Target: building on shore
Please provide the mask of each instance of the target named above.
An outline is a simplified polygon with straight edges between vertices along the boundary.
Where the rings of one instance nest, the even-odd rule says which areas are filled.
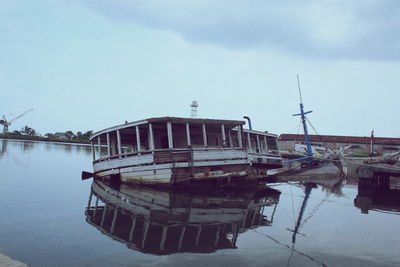
[[[66,140],[70,140],[71,138],[66,135],[68,134],[61,132],[55,132],[57,133],[52,134],[54,133],[47,133],[45,136],[48,138],[56,139],[66,141]]]
[[[384,155],[394,153],[400,151],[400,138],[395,138],[367,136],[362,137],[358,136],[345,136],[323,135],[310,135],[311,146],[337,149],[343,147],[347,147],[347,154],[354,156],[366,156],[371,154]],[[298,134],[281,134],[279,137],[279,145],[281,150],[292,152],[295,150],[295,146],[299,144],[305,144],[305,140],[304,135]]]

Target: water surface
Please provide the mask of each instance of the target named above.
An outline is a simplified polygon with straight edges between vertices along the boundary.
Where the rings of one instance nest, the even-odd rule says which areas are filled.
[[[175,193],[136,188],[112,188],[105,185],[92,185],[92,180],[80,181],[81,170],[92,170],[90,147],[79,145],[7,140],[0,140],[0,252],[31,266],[152,266],[162,264],[166,266],[385,266],[400,266],[400,204],[397,200],[387,201],[359,194],[357,185],[345,181],[341,186],[335,181],[324,184],[270,184],[266,187],[242,192],[205,192],[197,193],[179,192]]]

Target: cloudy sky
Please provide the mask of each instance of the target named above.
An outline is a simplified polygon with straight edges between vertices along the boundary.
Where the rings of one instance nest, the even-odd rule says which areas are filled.
[[[0,114],[10,118],[30,108],[35,110],[15,122],[9,130],[19,129],[26,124],[42,133],[71,130],[97,130],[120,123],[158,116],[190,117],[190,104],[193,99],[199,102],[198,116],[207,118],[240,119],[245,115],[252,117],[253,128],[278,133],[298,133],[299,118],[290,115],[298,112],[298,94],[296,76],[299,73],[305,107],[314,112],[308,117],[320,134],[349,135],[366,136],[374,129],[377,136],[400,137],[399,111],[400,89],[400,1],[394,0],[247,0],[192,0],[148,0],[144,1],[126,0],[0,0],[0,87],[1,97]]]

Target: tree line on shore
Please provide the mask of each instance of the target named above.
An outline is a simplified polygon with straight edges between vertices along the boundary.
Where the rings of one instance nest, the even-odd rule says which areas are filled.
[[[89,143],[89,139],[93,132],[92,130],[86,131],[79,131],[75,133],[71,130],[64,132],[47,133],[43,135],[41,135],[34,129],[28,126],[24,126],[21,130],[1,134],[0,137],[7,138],[11,138],[31,140],[52,141],[61,141],[76,142]]]

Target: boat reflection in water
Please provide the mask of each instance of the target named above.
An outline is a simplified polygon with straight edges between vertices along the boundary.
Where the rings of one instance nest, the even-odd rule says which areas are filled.
[[[372,177],[370,184],[363,182],[360,178],[360,182],[358,184],[358,194],[354,200],[354,205],[360,209],[362,213],[368,214],[369,210],[388,213],[393,213],[400,214],[400,182],[398,177],[387,177],[386,182],[384,179],[382,184],[379,184],[379,181],[373,181]]]
[[[271,225],[279,198],[280,192],[265,186],[256,190],[240,192],[231,192],[197,193],[193,194],[178,192],[159,191],[154,189],[122,185],[117,189],[109,186],[99,181],[93,181],[88,206],[85,213],[87,222],[97,228],[104,234],[126,244],[129,248],[143,252],[161,255],[183,252],[202,253],[210,253],[220,249],[235,248],[238,235],[250,228]],[[270,207],[267,217],[265,207]]]

